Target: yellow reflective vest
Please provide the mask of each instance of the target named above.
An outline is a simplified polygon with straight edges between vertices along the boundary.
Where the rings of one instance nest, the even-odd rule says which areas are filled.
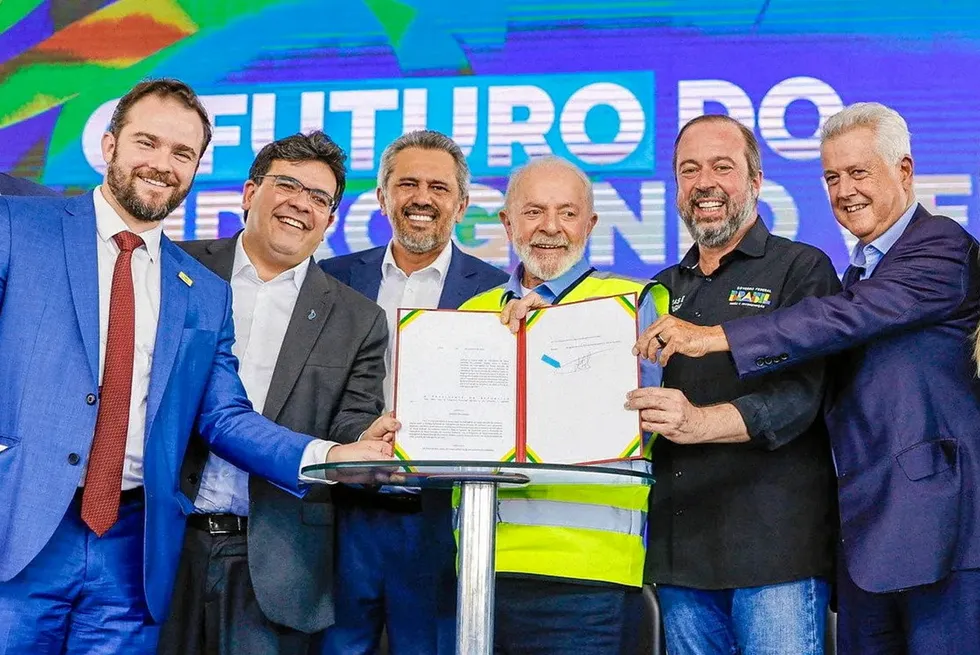
[[[550,484],[500,489],[498,493],[498,520],[496,538],[496,572],[613,583],[641,587],[645,555],[645,534],[650,486],[642,484]],[[669,310],[669,294],[665,287],[612,274],[593,272],[559,297],[558,304],[632,293],[641,301],[649,294],[659,315],[666,315]],[[504,287],[498,287],[476,296],[462,305],[460,310],[481,311],[499,311],[508,297]],[[458,505],[458,492],[454,497],[454,505]],[[644,450],[649,456],[650,442]]]

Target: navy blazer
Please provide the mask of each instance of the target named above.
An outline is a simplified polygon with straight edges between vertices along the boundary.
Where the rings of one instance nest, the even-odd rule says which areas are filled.
[[[18,178],[0,172],[0,195],[11,196],[56,196],[60,195],[53,190],[31,181]]]
[[[455,309],[474,296],[485,291],[504,284],[509,278],[508,274],[491,265],[463,252],[453,243],[453,253],[438,306],[441,309]],[[382,264],[387,245],[324,260],[318,263],[326,273],[376,302],[382,279]]]
[[[936,582],[954,570],[980,568],[980,386],[972,360],[972,336],[980,316],[980,268],[977,241],[950,218],[932,215],[919,205],[906,230],[866,280],[854,281],[838,295],[805,299],[794,306],[765,315],[740,319],[723,325],[740,376],[770,372],[797,365],[803,360],[839,353],[825,404],[826,421],[838,470],[842,553],[852,580],[868,592],[884,592]]]

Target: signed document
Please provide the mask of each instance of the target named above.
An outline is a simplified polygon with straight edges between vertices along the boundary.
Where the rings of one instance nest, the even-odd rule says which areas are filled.
[[[643,455],[638,413],[623,408],[627,392],[638,387],[638,359],[630,352],[637,338],[636,295],[631,294],[554,306],[530,313],[516,336],[500,323],[498,313],[443,310],[400,310],[395,378],[395,413],[402,425],[395,442],[395,455],[401,459],[507,461],[579,464],[638,458]]]

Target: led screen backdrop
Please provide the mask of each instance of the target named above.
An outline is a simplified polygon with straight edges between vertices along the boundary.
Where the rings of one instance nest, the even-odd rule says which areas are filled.
[[[187,80],[202,94],[217,127],[189,200],[165,224],[174,238],[210,238],[232,234],[240,227],[239,190],[255,151],[273,138],[321,126],[349,152],[351,184],[320,255],[340,254],[387,242],[390,230],[374,198],[374,179],[381,149],[403,131],[426,126],[452,135],[467,153],[474,175],[471,210],[455,234],[467,251],[505,267],[511,262],[504,233],[496,218],[508,170],[534,156],[551,152],[572,158],[595,178],[599,220],[588,254],[596,267],[645,277],[678,260],[690,243],[673,207],[674,187],[670,165],[673,140],[683,122],[703,112],[726,112],[753,128],[764,149],[763,217],[776,233],[822,247],[843,269],[848,245],[832,217],[821,178],[816,133],[821,121],[848,103],[878,99],[904,113],[912,131],[920,200],[979,232],[980,102],[980,5],[975,0],[917,1],[696,0],[561,2],[544,0],[175,0],[1,0],[0,5],[0,168],[69,192],[91,187],[101,178],[99,140],[115,100],[141,77],[169,75]]]

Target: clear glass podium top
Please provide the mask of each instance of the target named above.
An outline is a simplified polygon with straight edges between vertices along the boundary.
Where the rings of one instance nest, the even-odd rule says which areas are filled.
[[[455,483],[489,481],[505,484],[590,484],[651,485],[654,481],[650,463],[645,460],[625,460],[588,465],[524,463],[492,461],[382,460],[384,461],[333,462],[307,466],[302,469],[303,475],[316,482],[370,485],[395,485],[428,488],[451,488]]]

